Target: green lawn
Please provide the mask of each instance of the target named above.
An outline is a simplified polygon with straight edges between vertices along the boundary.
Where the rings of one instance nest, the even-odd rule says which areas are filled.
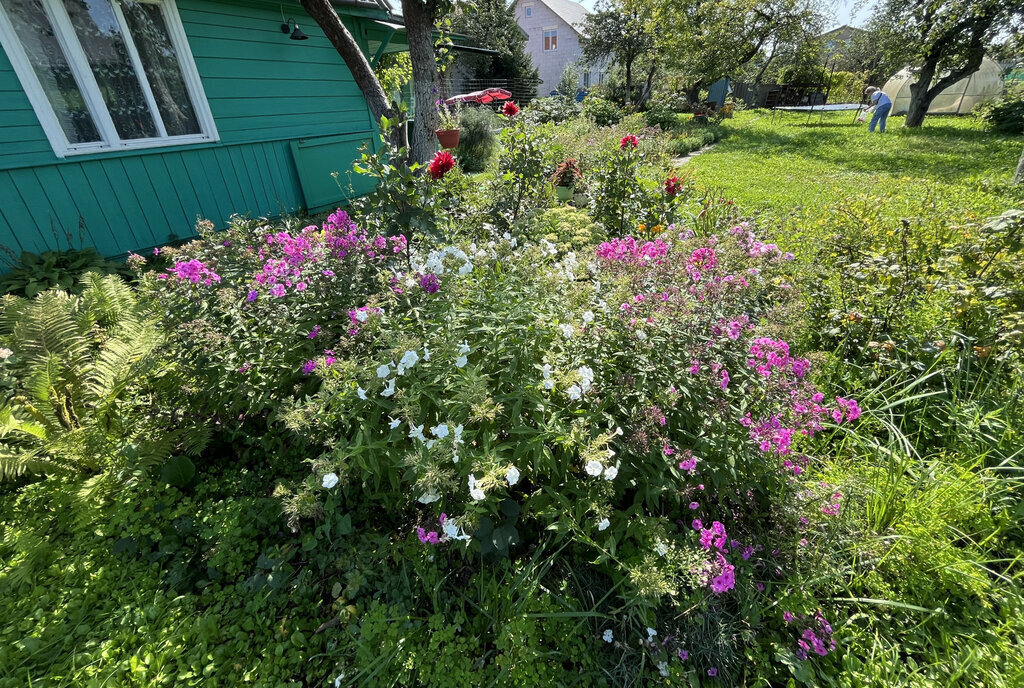
[[[709,151],[692,159],[685,167],[694,171],[697,183],[733,199],[745,210],[767,212],[782,218],[795,214],[807,216],[852,195],[867,194],[885,198],[884,212],[894,219],[916,211],[924,204],[947,209],[956,215],[991,216],[1024,202],[1024,191],[1011,183],[1024,138],[992,135],[971,117],[932,117],[918,130],[904,129],[902,116],[890,118],[886,134],[869,134],[866,123],[853,124],[853,113],[828,113],[822,118],[790,113],[773,115],[767,111],[744,111],[725,123],[731,134]]]

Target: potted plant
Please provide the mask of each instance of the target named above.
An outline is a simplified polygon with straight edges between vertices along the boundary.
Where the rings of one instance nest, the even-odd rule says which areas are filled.
[[[708,109],[703,105],[698,105],[693,108],[693,115],[692,119],[699,124],[708,124]]]
[[[438,104],[439,126],[435,133],[442,148],[449,149],[453,149],[457,147],[459,142],[459,121],[461,113],[461,106],[457,103],[450,106],[444,99],[439,99]]]
[[[582,178],[582,174],[579,168],[578,160],[574,158],[567,158],[561,163],[559,163],[555,171],[551,176],[550,179],[555,188],[558,199],[565,201],[572,197],[574,187],[577,181]]]

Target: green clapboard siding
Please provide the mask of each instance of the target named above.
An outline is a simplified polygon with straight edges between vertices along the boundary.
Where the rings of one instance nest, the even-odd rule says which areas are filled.
[[[236,0],[178,0],[178,8],[220,137],[217,143],[73,156],[60,160],[55,156],[6,55],[0,50],[0,244],[13,250],[37,252],[60,245],[93,246],[110,257],[190,237],[199,217],[223,227],[231,215],[275,216],[303,208],[317,210],[338,203],[348,194],[368,192],[366,181],[348,173],[362,143],[376,143],[372,117],[347,68],[317,26],[298,5]],[[291,41],[280,29],[282,11],[299,22],[309,41]],[[378,30],[367,20],[346,16],[345,22],[365,47],[367,34]],[[339,185],[329,173],[339,172]]]

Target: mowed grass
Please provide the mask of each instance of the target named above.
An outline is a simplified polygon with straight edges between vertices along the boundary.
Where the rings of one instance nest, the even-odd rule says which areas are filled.
[[[1024,188],[1013,184],[1012,179],[1024,140],[1024,136],[1002,136],[987,131],[972,117],[930,117],[918,130],[903,127],[904,117],[890,117],[886,134],[868,133],[866,123],[853,124],[852,112],[814,114],[808,123],[807,114],[781,113],[760,110],[739,112],[733,120],[726,120],[729,136],[684,166],[693,171],[698,185],[735,201],[745,213],[769,214],[784,221],[795,216],[806,217],[855,195],[879,196],[880,211],[892,219],[914,214],[924,206],[947,210],[953,220],[970,220],[990,216],[1024,204]]]

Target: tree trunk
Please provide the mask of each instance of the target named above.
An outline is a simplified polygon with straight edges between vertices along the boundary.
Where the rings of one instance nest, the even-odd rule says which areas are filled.
[[[345,63],[362,93],[375,121],[379,123],[382,117],[397,120],[399,113],[391,104],[366,57],[349,31],[342,22],[329,0],[300,0],[302,7],[317,23]],[[403,127],[396,126],[391,129],[389,140],[397,147],[403,146]]]
[[[911,96],[904,126],[909,128],[920,127],[924,120],[932,99],[928,97],[935,70],[935,65],[926,65],[921,71],[916,82],[910,85]]]
[[[1018,162],[1018,163],[1014,179],[1014,183],[1024,185],[1024,150],[1022,150],[1022,153]]]
[[[415,118],[412,124],[410,136],[410,160],[423,162],[434,156],[436,133],[439,123],[437,100],[441,97],[440,84],[434,48],[433,30],[436,18],[436,4],[431,0],[402,0],[403,15],[405,22],[410,55],[415,102]]]
[[[702,84],[698,82],[686,88],[685,93],[689,106],[692,108],[699,104],[700,89]]]
[[[624,65],[625,71],[626,101],[627,106],[631,104],[633,96],[632,83],[632,70],[633,60],[627,60]]]

